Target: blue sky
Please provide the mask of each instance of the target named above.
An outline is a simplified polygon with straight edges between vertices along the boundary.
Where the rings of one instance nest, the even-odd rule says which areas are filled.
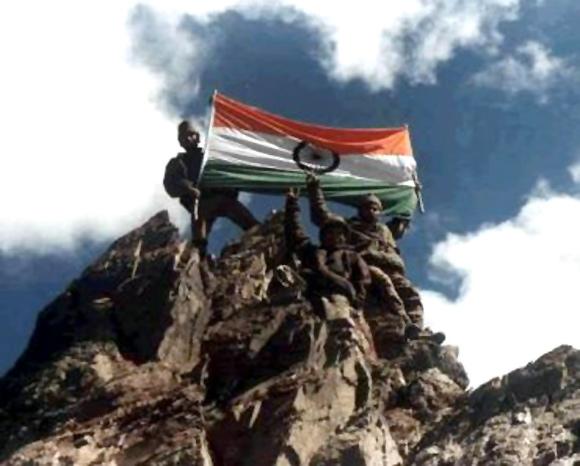
[[[415,218],[412,231],[401,243],[411,278],[423,289],[428,324],[447,333],[450,342],[460,346],[460,355],[475,385],[523,364],[562,342],[579,346],[576,283],[580,267],[577,239],[580,235],[580,34],[577,30],[580,6],[572,0],[531,1],[505,0],[417,0],[385,2],[359,1],[356,8],[294,0],[271,3],[225,1],[123,3],[87,9],[65,1],[41,7],[34,19],[27,14],[27,6],[0,6],[1,46],[9,70],[0,95],[7,104],[0,111],[3,127],[8,129],[2,151],[0,236],[0,371],[6,370],[25,346],[37,312],[117,236],[162,208],[168,208],[177,223],[186,224],[182,211],[163,194],[160,182],[165,161],[177,151],[174,128],[181,117],[192,117],[203,127],[207,119],[207,100],[213,89],[285,116],[326,125],[357,127],[410,125],[428,212]],[[249,204],[259,217],[283,202],[277,197],[252,196]],[[214,249],[237,235],[236,229],[224,222],[211,240]]]

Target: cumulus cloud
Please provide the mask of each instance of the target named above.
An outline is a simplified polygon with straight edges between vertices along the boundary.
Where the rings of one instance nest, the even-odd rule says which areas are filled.
[[[2,165],[0,172],[0,252],[29,249],[41,252],[48,249],[73,247],[81,237],[108,238],[122,232],[167,205],[160,181],[167,158],[178,149],[175,137],[174,123],[162,113],[154,101],[159,82],[148,71],[132,66],[128,61],[130,44],[126,23],[132,2],[99,3],[90,6],[71,1],[58,1],[44,4],[21,2],[0,7],[0,44],[3,60],[0,121],[3,131],[0,150]]]
[[[458,298],[452,301],[436,291],[424,291],[423,296],[429,325],[446,332],[449,342],[461,348],[461,359],[468,371],[473,385],[478,385],[495,376],[503,374],[522,365],[561,344],[570,344],[580,348],[580,319],[577,310],[580,269],[580,250],[577,245],[580,231],[580,198],[547,189],[545,185],[536,190],[515,218],[496,225],[487,225],[475,232],[463,235],[451,234],[442,242],[436,245],[430,260],[436,274],[444,278],[453,277],[461,282]]]
[[[132,59],[138,59],[139,63],[146,66],[159,79],[160,91],[160,102],[166,104],[166,110],[169,114],[176,106],[174,101],[183,102],[193,99],[197,96],[199,89],[199,79],[205,63],[211,52],[211,37],[201,37],[188,30],[175,14],[155,14],[151,8],[144,5],[139,5],[131,12],[129,24],[133,39],[132,44]]]
[[[478,2],[471,0],[409,0],[398,2],[378,2],[374,0],[360,0],[355,7],[350,3],[322,2],[313,2],[309,0],[245,1],[223,1],[199,8],[199,4],[183,5],[182,13],[186,13],[202,21],[209,22],[213,15],[235,8],[241,14],[251,18],[274,16],[290,22],[305,21],[318,29],[326,46],[320,60],[331,76],[340,81],[346,81],[357,78],[362,79],[374,90],[391,89],[399,78],[405,78],[414,83],[435,83],[437,66],[451,59],[459,49],[472,47],[483,48],[495,48],[502,38],[497,27],[503,22],[513,20],[517,17],[519,0],[482,0]],[[175,50],[184,45],[182,41],[165,42],[166,50]],[[148,30],[155,30],[155,21],[147,20]],[[175,74],[170,66],[166,71],[171,77]],[[141,50],[148,45],[147,41],[140,44]],[[159,44],[153,44],[153,50],[159,51]],[[163,5],[160,15],[167,10]],[[138,35],[137,41],[144,38]],[[174,57],[174,64],[179,57]]]
[[[547,101],[547,92],[555,86],[574,75],[573,68],[563,59],[553,55],[551,51],[543,44],[533,41],[529,41],[516,48],[515,52],[504,57],[473,76],[473,82],[477,85],[496,88],[511,94],[527,92],[537,95],[541,101]]]
[[[321,23],[326,25],[326,39],[329,43],[330,54],[325,59],[325,63],[332,75],[341,80],[362,78],[375,90],[392,88],[399,77],[407,78],[413,83],[436,83],[436,70],[439,65],[451,59],[459,49],[473,47],[483,48],[488,47],[494,48],[502,40],[498,28],[499,23],[517,18],[519,0],[488,0],[477,2],[469,0],[413,0],[394,4],[385,2],[364,1],[357,3],[356,9],[346,7],[340,8],[319,2],[294,1],[293,4],[319,19]]]
[[[570,166],[568,170],[571,177],[575,183],[580,184],[580,162],[577,163]]]

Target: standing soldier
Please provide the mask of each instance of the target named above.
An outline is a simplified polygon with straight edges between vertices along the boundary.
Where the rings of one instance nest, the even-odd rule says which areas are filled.
[[[165,169],[164,186],[167,192],[171,197],[178,198],[181,204],[191,215],[192,243],[199,248],[202,255],[206,252],[208,236],[216,219],[225,216],[245,231],[259,223],[252,214],[238,199],[239,192],[235,189],[219,188],[205,189],[201,192],[198,186],[200,178],[203,160],[203,151],[199,146],[199,134],[189,122],[184,120],[178,126],[178,142],[185,151],[180,153],[169,161]]]

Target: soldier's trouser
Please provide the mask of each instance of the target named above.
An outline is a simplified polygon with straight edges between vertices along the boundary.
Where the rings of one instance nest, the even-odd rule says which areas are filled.
[[[395,314],[402,316],[408,320],[404,307],[404,303],[398,294],[394,285],[390,277],[378,267],[374,266],[369,266],[369,271],[371,276],[372,284],[379,292],[382,299],[388,306],[388,310]]]
[[[195,202],[193,198],[185,197],[180,198],[181,203],[192,215],[192,239],[199,242],[206,241],[216,220],[221,217],[227,218],[245,231],[251,228],[259,223],[252,214],[247,207],[242,204],[237,198],[227,196],[213,195],[209,198],[204,199],[203,194],[198,206],[197,219],[194,218],[194,208]]]
[[[379,268],[389,276],[397,293],[403,302],[405,310],[411,321],[420,327],[423,327],[423,308],[419,293],[405,275],[405,268],[403,260],[395,251],[391,252],[376,251],[365,251],[362,256],[369,266],[374,266]]]
[[[247,207],[236,198],[225,196],[214,196],[204,200],[203,194],[199,204],[199,210],[198,215],[199,219],[197,232],[199,233],[199,238],[208,238],[214,223],[218,218],[223,217],[228,219],[245,231],[251,228],[259,223]]]

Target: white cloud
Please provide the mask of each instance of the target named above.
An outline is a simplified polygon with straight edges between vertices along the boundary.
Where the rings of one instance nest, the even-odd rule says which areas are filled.
[[[446,332],[449,342],[461,348],[460,356],[468,371],[472,384],[476,386],[495,376],[503,374],[522,365],[561,344],[570,344],[580,348],[580,318],[578,314],[580,263],[578,240],[580,236],[580,198],[547,190],[545,186],[532,196],[516,217],[500,224],[485,226],[473,233],[461,235],[449,234],[446,240],[436,245],[430,262],[437,273],[445,277],[454,276],[461,281],[459,296],[453,301],[434,291],[424,291],[423,296],[429,325]]]
[[[530,41],[518,47],[512,55],[508,55],[492,64],[482,71],[474,75],[473,82],[477,85],[496,88],[511,94],[517,94],[523,92],[529,92],[538,95],[543,102],[547,100],[547,92],[563,80],[572,77],[575,72],[564,59],[554,56],[551,51],[539,42]]]
[[[580,162],[577,163],[570,166],[568,170],[571,177],[575,183],[580,184]]]
[[[497,28],[501,22],[515,19],[520,0],[486,0],[475,2],[471,0],[409,0],[398,2],[379,2],[375,0],[360,0],[353,9],[352,4],[331,2],[312,2],[308,0],[289,0],[282,3],[291,5],[310,16],[317,19],[329,45],[329,54],[324,61],[330,73],[339,80],[362,78],[375,90],[392,88],[398,77],[405,77],[415,83],[435,83],[437,66],[452,58],[458,49],[470,47],[493,47],[502,39]]]
[[[342,2],[314,2],[310,0],[279,0],[272,2],[261,0],[238,2],[225,0],[220,2],[188,5],[181,1],[182,11],[205,21],[210,19],[211,15],[233,8],[252,18],[275,15],[290,22],[303,20],[296,12],[302,13],[308,17],[309,24],[318,28],[327,46],[326,51],[320,58],[330,75],[341,82],[360,77],[373,89],[391,89],[399,77],[405,77],[415,83],[434,83],[437,66],[452,58],[458,49],[472,47],[495,47],[502,39],[497,27],[502,22],[516,19],[519,0],[412,0],[393,2],[380,2],[376,0],[359,0],[355,6]],[[161,11],[167,11],[164,4]]]
[[[0,49],[3,62],[0,119],[2,130],[0,153],[2,168],[0,172],[0,252],[25,249],[41,251],[48,249],[74,246],[81,235],[98,238],[116,236],[158,209],[175,203],[167,202],[160,181],[167,158],[177,151],[174,124],[157,108],[154,99],[159,84],[147,71],[131,66],[128,61],[130,43],[126,27],[127,14],[133,2],[88,4],[72,1],[59,1],[46,3],[30,2],[4,3],[0,8]]]

